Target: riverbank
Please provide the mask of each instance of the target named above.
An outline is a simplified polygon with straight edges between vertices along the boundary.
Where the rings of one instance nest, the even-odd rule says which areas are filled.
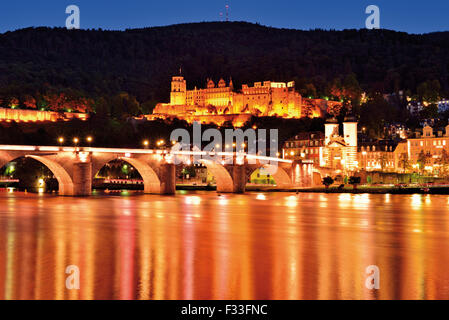
[[[285,192],[308,193],[346,193],[361,194],[365,193],[376,194],[430,194],[449,195],[449,186],[422,187],[418,186],[410,187],[386,187],[376,186],[377,187],[360,186],[355,189],[351,186],[347,186],[343,188],[339,188],[335,187],[327,189],[323,187],[307,188],[301,188],[279,189],[274,186],[246,186],[246,192]],[[143,185],[111,185],[106,187],[97,187],[93,189],[102,192],[140,191],[143,191]],[[216,186],[206,185],[177,185],[175,190],[182,191],[216,191]],[[27,191],[37,193],[38,190],[31,189],[27,190],[20,188],[2,186],[0,188],[0,192],[19,191]]]
[[[377,194],[434,194],[449,195],[449,186],[425,187],[370,187],[360,186],[355,189],[352,186],[348,186],[343,188],[332,188],[326,189],[325,187],[305,188],[279,189],[266,187],[247,187],[246,190],[248,191],[261,192],[289,192],[312,193],[347,193],[360,194],[364,193]]]
[[[349,185],[342,188],[334,187],[327,189],[324,187],[302,188],[279,189],[274,186],[259,186],[249,185],[245,187],[247,192],[290,192],[313,193],[351,193],[358,194],[362,193],[381,194],[438,194],[449,195],[449,186],[415,186],[407,187],[385,186],[359,186],[355,189]],[[216,190],[216,186],[205,186],[183,185],[177,185],[175,189],[192,191],[196,190],[201,191],[212,191]]]
[[[350,188],[339,189],[335,188],[330,189],[320,188],[311,188],[306,190],[302,189],[296,191],[300,192],[329,193],[353,193],[358,194],[362,193],[379,194],[436,194],[449,195],[449,187],[438,187],[424,188],[420,187],[398,188],[393,187],[391,188],[371,188],[370,187],[353,189],[351,186]]]

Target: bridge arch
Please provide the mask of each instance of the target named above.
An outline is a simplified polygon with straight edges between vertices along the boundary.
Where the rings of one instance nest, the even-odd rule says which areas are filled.
[[[144,193],[155,194],[160,194],[162,190],[161,186],[161,182],[157,174],[153,168],[148,164],[140,159],[123,157],[110,157],[104,160],[103,158],[101,162],[95,160],[93,167],[94,169],[92,173],[94,177],[105,165],[114,160],[119,160],[123,161],[127,163],[135,168],[142,178],[144,183]]]
[[[58,163],[48,158],[42,156],[32,155],[26,155],[25,157],[33,159],[45,165],[53,174],[57,180],[59,185],[59,195],[70,196],[74,195],[74,184],[72,179],[68,172]]]
[[[230,174],[226,168],[218,162],[205,159],[200,160],[200,162],[207,167],[207,168],[215,178],[217,185],[217,192],[230,193],[234,192],[234,182]]]
[[[266,173],[269,173],[276,183],[277,188],[289,188],[293,186],[292,180],[288,173],[281,167],[276,165],[270,164],[265,164],[255,168],[250,172],[249,176],[251,176],[256,170],[261,169],[265,170]]]
[[[20,155],[18,156],[13,156],[8,153],[9,152],[3,151],[1,152],[0,153],[0,168],[4,167],[6,165],[10,162],[23,156]]]
[[[142,161],[138,159],[132,158],[119,158],[128,163],[134,167],[138,171],[142,178],[144,182],[144,192],[154,194],[160,194],[162,190],[161,189],[161,182],[157,174],[151,166]]]

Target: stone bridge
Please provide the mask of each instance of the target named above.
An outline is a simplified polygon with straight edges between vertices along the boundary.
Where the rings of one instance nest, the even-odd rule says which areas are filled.
[[[276,158],[272,158],[245,154],[225,153],[218,152],[216,154],[227,158],[232,157],[232,161],[220,162],[208,159],[200,159],[209,153],[202,152],[138,149],[124,149],[77,147],[31,146],[14,146],[0,145],[0,168],[10,162],[22,157],[27,157],[39,161],[51,171],[59,183],[59,194],[66,196],[87,196],[91,194],[93,179],[103,166],[114,160],[122,160],[133,166],[140,174],[144,183],[144,192],[151,194],[174,194],[176,185],[175,166],[180,165],[189,165],[196,160],[203,164],[215,178],[217,185],[217,192],[240,193],[245,192],[245,186],[249,176],[257,169],[264,168],[274,179],[278,189],[286,189],[294,187],[294,173],[292,161]],[[178,164],[180,159],[184,162]]]

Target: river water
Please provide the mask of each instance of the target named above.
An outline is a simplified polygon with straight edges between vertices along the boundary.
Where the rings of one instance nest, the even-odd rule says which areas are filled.
[[[134,194],[99,195],[89,198],[76,198],[20,193],[0,193],[0,299],[449,299],[449,197],[437,195],[402,195],[291,193],[249,193],[242,195],[179,191],[175,196],[165,196]],[[380,272],[380,289],[366,288],[366,267],[376,265]],[[79,289],[67,289],[66,282],[75,286],[79,274]]]

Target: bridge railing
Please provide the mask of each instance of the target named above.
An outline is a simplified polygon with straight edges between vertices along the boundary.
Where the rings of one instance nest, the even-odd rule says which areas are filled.
[[[126,157],[129,157],[134,154],[153,154],[179,156],[207,156],[212,157],[216,156],[225,157],[243,157],[249,159],[264,161],[284,163],[293,163],[292,160],[278,158],[245,153],[213,151],[192,151],[163,149],[138,149],[116,148],[81,147],[53,146],[36,146],[14,145],[0,145],[0,151],[24,151],[31,152],[76,152],[99,153],[109,153],[122,154]]]

